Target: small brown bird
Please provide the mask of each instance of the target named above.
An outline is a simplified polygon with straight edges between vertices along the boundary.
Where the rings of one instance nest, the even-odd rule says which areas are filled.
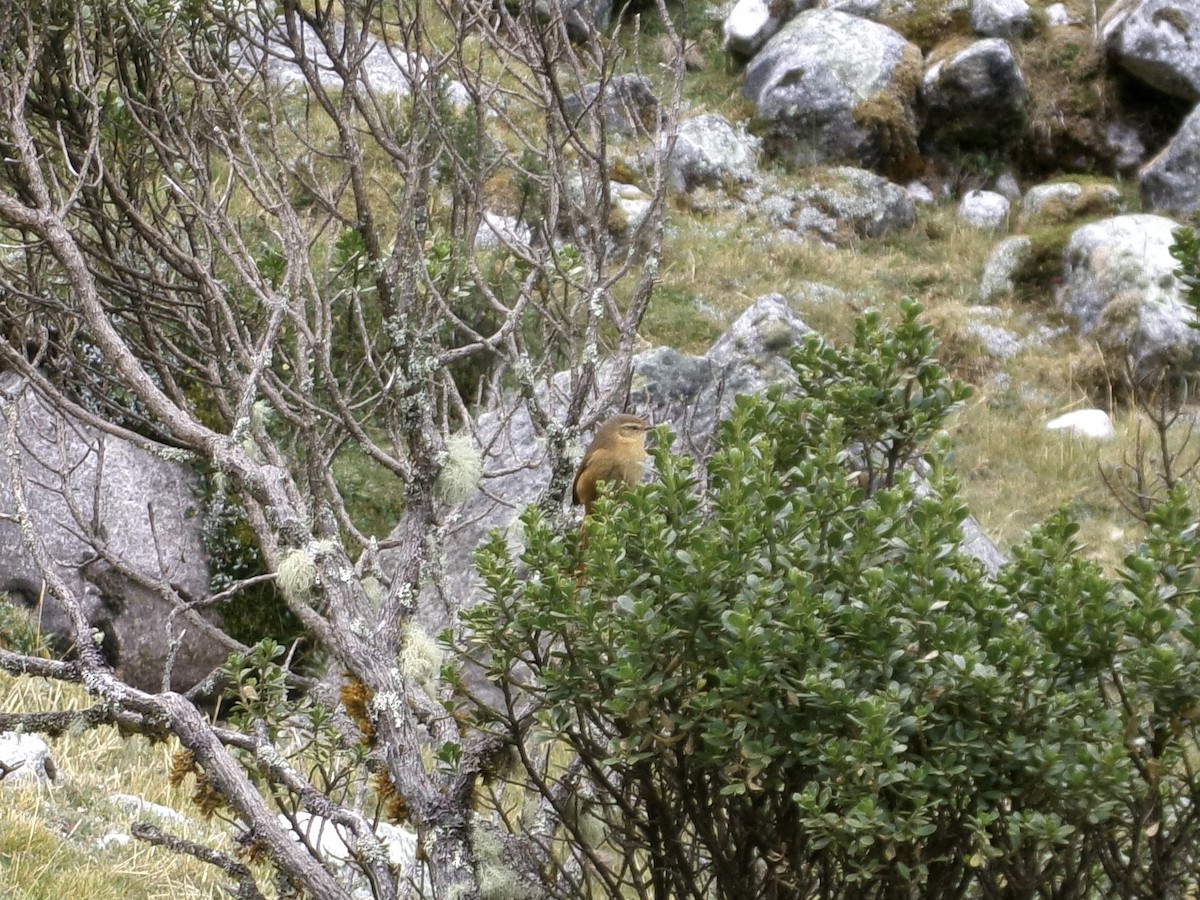
[[[585,515],[589,514],[593,503],[597,496],[599,482],[607,482],[611,486],[617,484],[633,485],[640,481],[645,460],[649,458],[644,445],[649,427],[644,419],[635,415],[621,414],[607,419],[598,429],[584,456],[573,483],[573,503],[584,505]]]

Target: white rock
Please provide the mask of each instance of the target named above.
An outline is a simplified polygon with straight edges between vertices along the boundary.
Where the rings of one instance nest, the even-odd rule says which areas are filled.
[[[760,140],[735,127],[722,117],[714,114],[704,114],[680,123],[669,161],[669,179],[674,190],[684,192],[700,185],[720,185],[724,182],[745,183],[753,180],[757,157],[761,144]]]
[[[959,221],[976,228],[985,229],[998,229],[1006,224],[1010,208],[1010,201],[1001,194],[989,191],[975,190],[967,193],[960,203],[957,215]]]
[[[1138,382],[1158,378],[1165,366],[1195,367],[1200,361],[1200,333],[1191,327],[1194,315],[1184,300],[1181,284],[1174,274],[1177,263],[1169,252],[1178,221],[1146,213],[1117,216],[1084,225],[1072,232],[1063,253],[1063,279],[1056,296],[1059,307],[1075,324],[1075,330],[1097,342],[1106,352],[1130,358]]]
[[[1062,27],[1071,25],[1073,21],[1067,8],[1062,2],[1052,4],[1046,7],[1045,12],[1047,24],[1052,27]]]
[[[919,204],[926,205],[934,203],[936,198],[932,190],[925,184],[918,180],[914,180],[905,185],[905,190],[913,202]]]
[[[185,816],[176,810],[169,807],[147,801],[135,795],[119,793],[108,796],[109,802],[120,809],[136,816],[151,815],[163,821],[176,825],[189,826],[190,822]]]
[[[1176,133],[1162,150],[1141,169],[1140,178],[1143,198],[1153,209],[1192,212],[1200,210],[1200,178],[1196,177],[1200,169],[1200,105],[1196,106],[1180,126]]]
[[[1010,38],[1021,37],[1032,28],[1032,18],[1029,6],[1026,0],[972,0],[970,7],[970,24],[975,33],[985,37]]]
[[[374,897],[364,877],[355,870],[346,870],[355,857],[348,844],[354,837],[349,831],[322,817],[302,811],[295,815],[296,824],[306,842],[315,847],[340,880],[347,884],[354,899]],[[387,852],[389,862],[396,872],[401,885],[411,884],[417,888],[420,896],[427,896],[431,888],[424,869],[417,861],[417,836],[406,829],[387,823],[380,823],[374,831]],[[289,831],[293,828],[285,815],[278,816],[281,827]]]
[[[484,212],[473,244],[476,250],[487,250],[494,249],[502,245],[519,247],[528,246],[532,236],[529,226],[512,216],[506,216],[491,212]]]
[[[43,783],[53,779],[56,775],[56,768],[46,744],[39,736],[12,732],[2,732],[0,736],[0,762],[6,771],[3,782]]]
[[[1012,294],[1015,289],[1015,277],[1020,268],[1024,265],[1032,250],[1032,241],[1027,235],[1015,235],[1000,241],[993,249],[985,263],[981,276],[977,296],[980,303],[990,304]]]
[[[1115,435],[1115,430],[1110,417],[1105,411],[1098,409],[1080,409],[1062,415],[1048,422],[1045,427],[1049,431],[1062,431],[1077,437],[1098,440],[1111,440]]]
[[[778,21],[771,16],[768,3],[764,0],[739,0],[730,13],[723,26],[724,45],[726,49],[744,56],[752,56],[778,28]]]

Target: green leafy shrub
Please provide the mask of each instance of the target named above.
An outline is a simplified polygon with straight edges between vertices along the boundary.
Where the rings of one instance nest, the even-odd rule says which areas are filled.
[[[891,330],[876,315],[861,321],[850,349],[808,340],[792,361],[801,390],[738,398],[707,462],[672,454],[660,433],[654,481],[597,503],[580,540],[530,510],[523,517],[525,547],[515,567],[507,540],[495,534],[477,561],[491,600],[471,613],[471,624],[508,703],[479,715],[518,745],[527,773],[555,816],[565,874],[582,870],[573,895],[720,898],[1165,897],[1194,893],[1200,841],[1195,720],[1200,689],[1200,545],[1192,511],[1178,492],[1155,512],[1150,540],[1114,580],[1083,557],[1071,519],[1060,513],[1034,532],[994,579],[962,547],[963,506],[931,440],[963,392],[933,360],[934,340],[910,303]],[[548,768],[536,746],[548,741],[571,761]],[[907,464],[920,452],[932,461],[926,480]]]

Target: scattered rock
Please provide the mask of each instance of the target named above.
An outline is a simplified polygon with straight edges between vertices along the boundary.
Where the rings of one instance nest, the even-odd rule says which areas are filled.
[[[488,250],[503,246],[527,246],[532,238],[532,232],[529,226],[514,216],[506,216],[490,212],[484,212],[473,245],[475,250]]]
[[[765,205],[768,215],[775,223],[802,233],[815,235],[834,244],[844,244],[855,238],[880,236],[909,228],[914,224],[916,216],[915,205],[906,190],[871,172],[851,167],[836,167],[814,172],[814,183],[809,187],[774,195]]]
[[[756,106],[768,153],[795,167],[826,163],[847,163],[887,173],[911,175],[919,166],[915,104],[921,71],[921,51],[887,26],[840,12],[824,10],[806,10],[790,21],[764,45],[746,69],[743,92]]]
[[[1110,215],[1117,211],[1122,199],[1119,190],[1112,184],[1081,184],[1077,182],[1054,182],[1031,187],[1022,200],[1020,211],[1020,227],[1039,222],[1067,222],[1082,216],[1099,214]]]
[[[936,198],[931,188],[922,182],[917,180],[913,180],[906,184],[904,189],[910,198],[915,204],[928,205],[936,202]]]
[[[975,228],[984,229],[999,229],[1007,223],[1010,207],[1009,200],[1002,195],[994,192],[977,190],[968,192],[961,200],[957,214],[958,221]]]
[[[16,783],[43,783],[53,780],[57,777],[57,768],[50,754],[49,748],[41,738],[35,735],[11,732],[0,732],[0,785]]]
[[[1101,20],[1101,36],[1110,57],[1129,73],[1159,91],[1191,101],[1200,100],[1200,41],[1196,32],[1200,24],[1200,2],[1196,0],[1126,0],[1112,5]]]
[[[1080,409],[1061,415],[1048,422],[1045,426],[1047,431],[1061,431],[1076,437],[1105,441],[1113,439],[1116,433],[1110,417],[1105,411],[1098,409]]]
[[[1140,183],[1143,198],[1151,209],[1174,212],[1193,212],[1200,209],[1200,104],[1189,115],[1177,132],[1163,149],[1143,167],[1140,173]],[[1200,19],[1195,26],[1200,44]]]
[[[1066,27],[1074,24],[1078,24],[1077,20],[1072,18],[1067,8],[1063,3],[1059,2],[1047,6],[1045,10],[1047,24],[1051,27]]]
[[[609,183],[611,204],[608,227],[610,233],[620,240],[631,240],[648,216],[653,206],[653,199],[638,186],[614,181]]]
[[[971,29],[977,34],[989,38],[1020,38],[1032,31],[1033,21],[1027,0],[971,0],[969,12]]]
[[[209,587],[208,560],[202,537],[198,479],[187,466],[152,454],[128,442],[109,436],[51,409],[14,373],[1,373],[0,389],[19,412],[20,472],[24,478],[31,521],[59,575],[83,604],[85,615],[102,636],[101,648],[121,679],[143,691],[160,691],[171,642],[186,632],[172,672],[173,689],[190,689],[223,662],[227,653],[195,613],[175,616],[171,602],[147,585],[168,584],[189,600],[205,597]],[[37,614],[43,630],[69,646],[75,639],[66,612],[52,595],[42,590],[42,574],[27,550],[17,522],[0,517],[0,590],[32,607],[42,603]],[[6,459],[0,459],[0,513],[13,513],[10,485],[13,474]],[[98,530],[97,541],[137,574],[132,578],[97,554],[87,536]],[[78,521],[62,494],[72,495],[77,507]],[[0,438],[7,428],[0,419]]]
[[[1092,336],[1115,365],[1128,358],[1132,365],[1131,377],[1137,382],[1153,382],[1167,366],[1195,366],[1200,360],[1200,334],[1189,326],[1193,316],[1182,298],[1180,285],[1173,272],[1177,264],[1169,252],[1177,222],[1165,217],[1147,214],[1119,216],[1084,225],[1073,232],[1063,252],[1063,282],[1058,295],[1059,307],[1075,321],[1079,333]]]
[[[984,265],[977,294],[978,301],[983,304],[991,304],[1012,295],[1016,287],[1015,278],[1017,274],[1030,257],[1033,241],[1026,235],[1016,235],[1004,239],[996,244]]]
[[[1005,171],[996,178],[991,190],[1009,199],[1010,203],[1019,201],[1022,196],[1020,185],[1015,175],[1010,171]]]
[[[541,20],[550,22],[556,13],[562,16],[567,29],[568,37],[573,41],[586,41],[607,30],[612,18],[613,5],[612,0],[533,0],[534,9]],[[525,0],[504,0],[508,6],[514,7]],[[552,3],[558,10],[551,8]]]
[[[1023,344],[1020,338],[1010,330],[992,320],[999,311],[996,307],[971,307],[966,310],[969,316],[964,328],[966,335],[978,343],[981,351],[986,355],[1001,360],[1010,359],[1023,349]]]
[[[1145,159],[1147,150],[1138,129],[1125,122],[1116,120],[1105,123],[1102,133],[1104,152],[1114,170],[1121,173],[1133,172]]]
[[[724,46],[729,52],[744,58],[752,57],[779,29],[783,23],[801,11],[814,5],[814,0],[744,0],[736,0],[723,25]]]
[[[193,825],[188,818],[173,808],[151,802],[132,794],[117,793],[109,796],[108,801],[115,806],[125,812],[134,816],[153,816],[165,824],[180,827],[189,828]]]
[[[349,831],[323,817],[300,811],[295,814],[295,821],[309,846],[314,847],[331,872],[347,887],[353,900],[369,900],[376,895],[358,868],[347,865],[355,859],[355,852],[350,846],[355,840]],[[417,835],[408,830],[382,821],[375,828],[375,832],[388,856],[388,860],[396,874],[398,885],[418,887],[420,896],[427,896],[431,886],[423,864],[419,862]],[[281,826],[290,833],[293,824],[282,814],[278,818]]]
[[[268,79],[281,85],[307,85],[307,78],[293,51],[284,22],[279,18],[270,29],[236,43],[231,49],[230,57],[233,64],[245,70],[263,71]],[[363,86],[380,95],[404,97],[409,95],[414,80],[427,78],[428,63],[423,59],[368,35],[357,74]],[[307,24],[301,22],[298,27],[298,42],[303,58],[311,62],[321,85],[336,89],[344,86],[344,82],[317,32]],[[469,95],[461,83],[448,81],[446,85],[447,95],[452,105],[461,109],[470,103]],[[340,48],[347,44],[346,30],[341,22],[334,21],[331,26],[332,46]],[[258,28],[257,20],[250,16],[246,23],[251,28]]]
[[[926,123],[922,133],[922,141],[935,145],[962,147],[1003,147],[1021,138],[1026,119],[1028,92],[1019,66],[1007,41],[992,38],[977,41],[932,64],[923,76],[922,89]]]
[[[654,135],[657,130],[660,110],[653,84],[648,77],[635,74],[617,75],[604,84],[598,82],[587,85],[580,92],[564,97],[565,113],[580,123],[585,125],[587,113],[596,110],[610,133],[632,136]]]
[[[681,122],[669,162],[669,177],[673,188],[680,192],[687,192],[700,185],[713,186],[747,182],[753,179],[761,141],[736,128],[719,115],[706,114]]]

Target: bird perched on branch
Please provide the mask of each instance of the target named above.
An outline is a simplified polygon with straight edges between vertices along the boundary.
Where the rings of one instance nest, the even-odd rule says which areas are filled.
[[[573,503],[584,505],[585,515],[589,514],[598,492],[598,483],[634,485],[640,481],[645,461],[648,457],[645,447],[646,434],[650,426],[642,417],[621,413],[606,420],[598,429],[584,456],[573,483]]]

